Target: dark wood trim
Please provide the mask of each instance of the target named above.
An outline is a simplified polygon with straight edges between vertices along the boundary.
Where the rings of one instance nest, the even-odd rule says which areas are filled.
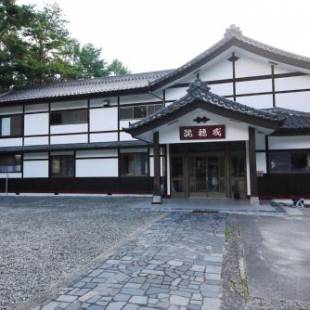
[[[88,143],[90,143],[90,99],[88,99],[87,102],[87,136],[88,134],[87,139]]]
[[[275,88],[275,73],[274,71],[275,67],[273,66],[275,66],[272,62],[271,66],[272,86],[272,93],[273,103],[273,107],[277,106],[276,105],[276,101]]]
[[[167,161],[167,145],[164,145],[165,152],[163,157],[164,159],[164,166],[165,164],[163,173],[164,183],[164,192],[166,197],[167,195],[168,186],[167,173],[168,166]],[[162,159],[162,156],[161,157]],[[169,181],[170,183],[170,180]]]
[[[225,144],[225,173],[226,185],[225,183],[226,191],[226,197],[232,197],[232,193],[231,174],[231,151],[229,145],[230,144]]]
[[[263,92],[251,93],[247,93],[237,94],[236,97],[249,97],[253,96],[268,95],[273,95],[273,92],[271,91],[267,91],[269,92]],[[275,91],[274,93],[275,95],[279,94],[294,93],[305,92],[309,92],[310,90],[310,88],[306,88],[308,89],[299,89],[289,90]],[[233,99],[233,94],[229,95],[226,95],[222,97],[229,98]]]
[[[23,159],[24,162],[28,162],[29,160],[29,162],[34,161],[48,161],[48,158],[39,158],[33,159],[35,158],[31,159]]]
[[[183,159],[183,179],[184,193],[184,197],[186,198],[190,197],[190,185],[189,166],[189,151],[187,146],[185,147],[184,148],[184,152],[182,157]]]
[[[250,174],[251,196],[253,197],[257,197],[258,195],[257,179],[257,175],[256,170],[257,172],[256,165],[256,145],[255,138],[256,140],[255,133],[255,128],[251,127],[249,127],[249,158]]]
[[[51,178],[10,178],[10,183],[9,192],[12,193],[89,193],[96,194],[94,193],[103,194],[151,194],[153,186],[153,178],[149,177],[124,177],[120,178],[116,177],[78,177],[72,178],[68,177],[53,177]],[[0,177],[0,192],[5,192],[5,179]]]
[[[25,129],[25,104],[23,104],[22,107],[22,146],[24,146]]]
[[[227,60],[231,61],[232,65],[232,78],[233,94],[233,100],[236,101],[236,61],[240,58],[236,57],[235,52],[232,52],[232,56]]]
[[[159,133],[158,131],[153,133],[153,144],[154,164],[154,194],[155,196],[159,196],[161,195],[160,174],[160,165],[161,167],[160,158],[160,152],[159,137]]]
[[[257,178],[258,182],[258,192],[260,197],[264,199],[285,198],[299,198],[301,197],[306,198],[310,198],[310,186],[309,188],[310,180],[310,174],[283,173],[277,174],[265,174],[262,176]]]
[[[120,96],[117,96],[117,129],[118,131],[117,140],[120,141]]]
[[[266,158],[266,168],[267,174],[270,174],[270,163],[269,156],[270,158],[269,153],[269,139],[267,135],[265,137],[265,142]]]
[[[150,178],[150,161],[151,157],[150,152],[150,147],[148,144],[147,149],[147,169],[148,169],[147,173]]]
[[[49,101],[48,106],[48,143],[50,146],[51,142],[51,125],[50,121],[51,113],[51,104]]]
[[[84,134],[84,135],[88,134],[88,131],[84,131],[82,132],[73,132],[67,133],[69,132],[61,133],[56,133],[50,134],[51,138],[53,136],[62,136],[79,135]],[[89,132],[90,136],[92,134],[109,133],[116,133],[119,131],[117,130],[108,130],[106,131],[91,131]],[[47,134],[39,134],[35,135],[26,135],[24,136],[25,138],[42,137],[46,137],[49,135]],[[10,136],[8,137],[0,137],[0,139],[5,138],[20,138],[23,136]]]
[[[117,154],[116,156],[104,156],[88,157],[75,157],[76,160],[84,160],[99,159],[118,159],[118,158]]]
[[[259,80],[272,79],[272,75],[268,75],[263,75],[253,76],[241,77],[233,79],[234,78],[228,79],[226,79],[212,80],[206,82],[210,85],[219,84],[231,83],[236,82],[234,83],[240,82],[257,81]],[[304,73],[298,72],[293,72],[291,73],[274,74],[274,79],[278,79],[290,77],[306,76],[308,74]],[[169,88],[181,88],[188,87],[190,83],[178,83],[168,87]]]
[[[162,95],[163,101],[162,102],[163,106],[166,106],[166,101],[167,103],[166,98],[166,91],[164,88],[162,91]],[[173,100],[169,100],[168,102],[172,102],[171,101],[173,102]]]

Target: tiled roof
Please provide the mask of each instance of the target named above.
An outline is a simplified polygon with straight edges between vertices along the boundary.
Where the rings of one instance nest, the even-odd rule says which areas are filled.
[[[51,99],[59,97],[79,96],[79,95],[112,93],[122,91],[140,89],[142,90],[148,87],[151,82],[170,72],[172,70],[166,70],[162,71],[158,71],[142,73],[122,75],[123,76],[114,76],[84,80],[78,80],[63,82],[52,83],[34,87],[29,87],[12,89],[4,94],[0,95],[0,103],[24,101],[28,100]]]
[[[137,122],[130,124],[129,131],[143,126],[154,121],[176,112],[182,108],[191,104],[196,101],[200,101],[209,105],[219,107],[227,111],[236,112],[248,116],[270,121],[280,122],[284,120],[283,116],[278,114],[271,111],[266,111],[252,108],[246,105],[241,104],[227,99],[211,92],[206,82],[204,82],[197,78],[194,82],[190,84],[189,88],[186,95],[173,103],[159,110],[153,114],[148,116]]]
[[[264,111],[270,112],[284,118],[284,120],[280,127],[277,131],[277,133],[284,133],[291,132],[289,133],[300,132],[310,132],[310,113],[281,108],[279,107],[276,107],[272,108],[264,109]]]

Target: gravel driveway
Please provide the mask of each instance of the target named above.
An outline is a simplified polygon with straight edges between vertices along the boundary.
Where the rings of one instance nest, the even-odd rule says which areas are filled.
[[[63,286],[99,261],[98,256],[104,257],[115,246],[149,224],[161,215],[130,208],[137,203],[145,202],[149,204],[149,199],[128,198],[101,198],[37,197],[0,197],[0,309],[15,309],[19,307],[27,307],[51,296],[59,287]]]

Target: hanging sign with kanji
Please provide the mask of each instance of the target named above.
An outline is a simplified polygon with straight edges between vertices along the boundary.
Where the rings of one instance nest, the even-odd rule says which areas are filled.
[[[190,140],[211,139],[224,139],[225,137],[225,126],[223,125],[211,125],[207,126],[202,126],[184,127],[180,127],[180,139],[183,140]]]

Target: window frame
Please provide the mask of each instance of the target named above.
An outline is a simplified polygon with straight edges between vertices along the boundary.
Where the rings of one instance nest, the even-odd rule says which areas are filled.
[[[60,110],[51,110],[49,113],[49,126],[62,126],[79,125],[88,125],[89,123],[89,109],[87,108],[80,108],[78,109]],[[61,121],[60,119],[60,123],[55,123],[52,121],[53,115],[54,114],[66,113],[70,113],[71,112],[73,113],[78,112],[85,112],[86,119],[85,122],[75,122],[65,123],[61,123]]]
[[[161,103],[149,103],[151,104],[127,105],[120,106],[119,116],[119,120],[121,121],[132,120],[138,120],[148,116],[154,113],[163,107],[163,104]],[[142,117],[136,117],[136,116],[138,112],[135,111],[135,109],[141,109],[145,108],[146,110],[146,115]],[[121,110],[123,109],[131,109],[130,113],[127,114],[132,115],[127,117],[122,117],[121,114],[122,113]],[[157,105],[160,108],[156,109]]]
[[[304,154],[306,157],[310,156],[310,150],[308,149],[298,149],[294,150],[275,150],[269,151],[267,164],[269,169],[269,173],[272,174],[310,174],[310,166],[307,166],[301,170],[293,169],[292,156],[293,154],[298,155]],[[272,165],[272,160],[274,159],[273,155],[275,154],[285,154],[289,159],[288,164],[289,162],[290,168],[287,170],[273,170]],[[309,167],[307,171],[306,167]]]
[[[15,171],[2,171],[1,166],[2,168],[1,161],[0,161],[0,173],[3,174],[21,173],[23,172],[23,155],[20,153],[13,153],[9,154],[4,154],[0,155],[0,160],[1,160],[1,157],[7,157],[13,156],[11,157],[19,156],[19,161],[20,161],[18,165],[16,163],[16,161],[14,167],[15,166],[20,166],[19,167],[19,170]],[[13,160],[17,161],[15,159]],[[4,165],[3,167],[5,167]]]
[[[18,113],[14,114],[0,115],[0,138],[16,138],[23,137],[24,133],[24,114],[20,113]],[[10,134],[8,135],[3,135],[2,132],[2,120],[6,118],[9,118],[10,120]],[[12,118],[19,118],[20,124],[20,130],[18,134],[11,134],[12,130]]]
[[[76,159],[74,154],[70,155],[71,154],[62,154],[64,155],[59,154],[51,155],[49,157],[49,178],[75,178],[76,176]],[[72,176],[62,175],[57,175],[53,174],[53,159],[55,158],[59,158],[61,157],[65,157],[70,158],[72,159],[73,167],[73,174]],[[62,168],[63,167],[59,168],[62,169]]]
[[[119,176],[125,178],[133,178],[135,177],[140,178],[145,177],[149,177],[150,173],[149,155],[148,151],[142,152],[136,151],[126,152],[124,149],[124,151],[119,153]],[[146,169],[145,174],[134,175],[130,174],[123,174],[124,162],[123,164],[122,158],[124,155],[127,156],[133,155],[132,156],[139,155],[143,154],[145,157],[145,161]]]

